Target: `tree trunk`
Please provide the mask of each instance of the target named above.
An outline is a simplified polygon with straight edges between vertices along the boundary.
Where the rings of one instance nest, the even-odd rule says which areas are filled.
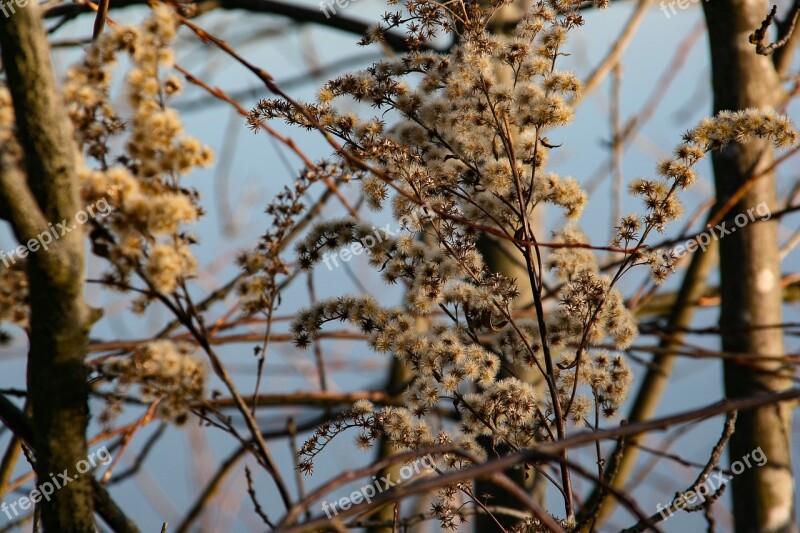
[[[792,385],[788,374],[779,374],[780,361],[758,360],[759,356],[782,356],[784,352],[781,328],[752,328],[756,326],[781,324],[782,320],[782,299],[780,281],[780,261],[776,219],[740,227],[720,240],[722,350],[752,354],[752,365],[747,366],[726,362],[724,368],[726,396],[733,398],[787,389]],[[736,532],[794,532],[794,487],[791,466],[791,407],[785,403],[739,413],[735,433],[728,447],[732,464],[759,448],[767,458],[767,464],[761,467],[746,468],[732,480]],[[767,12],[767,3],[757,0],[716,0],[702,3],[706,16],[710,43],[715,111],[777,106],[782,93],[778,75],[771,59],[757,54],[747,38],[761,23]],[[751,175],[768,167],[774,160],[773,150],[767,142],[759,141],[745,144],[731,144],[723,151],[714,154],[713,161],[718,205],[723,204]],[[755,183],[726,218],[731,219],[764,201],[772,209],[775,205],[775,176],[771,172]]]
[[[89,311],[83,300],[84,257],[82,232],[77,228],[54,240],[49,250],[40,249],[27,255],[30,303],[30,347],[27,378],[38,484],[52,483],[51,475],[63,484],[49,499],[39,502],[44,530],[63,532],[94,532],[91,474],[77,475],[77,463],[87,457],[86,431],[88,416],[87,368],[84,363],[88,343]],[[51,230],[47,223],[72,225],[80,205],[77,188],[75,151],[70,124],[56,86],[40,12],[36,2],[29,2],[9,16],[0,18],[0,49],[16,116],[17,138],[24,151],[26,177],[5,156],[0,174],[0,192],[7,215],[19,241],[24,244]],[[66,473],[72,481],[66,484],[59,474]]]

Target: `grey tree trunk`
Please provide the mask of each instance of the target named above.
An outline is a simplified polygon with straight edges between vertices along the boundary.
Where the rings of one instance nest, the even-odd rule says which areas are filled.
[[[744,366],[726,361],[724,369],[726,396],[733,398],[786,389],[792,385],[788,375],[778,373],[780,361],[759,360],[759,356],[780,356],[784,354],[782,328],[753,328],[754,326],[777,325],[782,322],[782,291],[780,283],[780,261],[776,220],[748,224],[720,240],[722,350],[752,354],[752,365]],[[733,463],[760,447],[769,461],[761,468],[747,468],[732,480],[736,532],[780,532],[797,531],[794,522],[794,486],[791,465],[791,407],[787,403],[739,413],[735,432],[729,446],[730,459]],[[708,27],[712,63],[712,76],[715,111],[777,106],[782,94],[778,74],[770,57],[758,56],[748,38],[765,17],[768,7],[763,0],[716,0],[702,3]],[[768,143],[759,141],[745,144],[732,144],[726,150],[714,154],[713,161],[718,205],[722,204],[753,174],[765,169],[773,162],[774,154]],[[775,176],[770,172],[751,187],[727,218],[743,213],[762,202],[775,207]]]
[[[88,416],[87,368],[84,363],[88,343],[89,311],[83,299],[84,257],[82,232],[70,231],[54,242],[48,251],[40,250],[27,256],[30,303],[30,346],[27,381],[38,483],[51,482],[50,476],[65,472],[73,480],[55,492],[49,501],[40,501],[42,522],[46,531],[71,532],[94,532],[91,474],[77,475],[76,464],[87,456],[86,431]],[[25,153],[25,171],[20,173],[4,152],[0,173],[0,204],[20,243],[28,242],[62,221],[70,225],[80,208],[77,187],[75,151],[70,124],[57,89],[39,9],[36,2],[30,2],[8,17],[0,18],[0,49],[16,116],[17,138]]]

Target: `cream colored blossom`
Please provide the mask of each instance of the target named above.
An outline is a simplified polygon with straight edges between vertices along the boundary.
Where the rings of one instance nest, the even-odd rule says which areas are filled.
[[[205,365],[192,355],[192,348],[189,344],[177,343],[167,340],[158,340],[141,345],[131,355],[107,357],[98,369],[107,379],[116,381],[116,392],[123,395],[131,386],[138,386],[141,399],[146,402],[158,401],[157,414],[166,420],[178,423],[184,422],[193,403],[203,399],[207,376]],[[109,409],[103,417],[109,423],[109,416],[117,410]]]
[[[155,290],[165,294],[172,294],[177,288],[179,283],[187,277],[193,274],[196,267],[196,261],[189,251],[187,247],[183,246],[176,247],[164,244],[159,244],[152,247],[149,253],[146,268],[147,279],[152,283]]]

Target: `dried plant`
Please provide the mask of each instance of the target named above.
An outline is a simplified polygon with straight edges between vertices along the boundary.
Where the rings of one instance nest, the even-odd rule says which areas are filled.
[[[625,255],[612,277],[601,273],[591,246],[575,224],[588,198],[576,181],[546,170],[551,146],[545,135],[571,123],[574,111],[570,103],[582,86],[574,73],[556,70],[570,31],[584,23],[577,9],[582,2],[537,2],[509,37],[489,34],[486,24],[501,1],[481,10],[476,4],[409,2],[405,14],[386,14],[384,27],[373,29],[363,43],[377,42],[390,27],[406,26],[411,52],[399,59],[376,62],[368,69],[329,81],[319,92],[316,103],[300,104],[282,98],[261,101],[249,116],[252,128],[274,119],[318,131],[342,143],[336,160],[345,170],[366,171],[359,182],[370,206],[378,210],[388,203],[398,221],[420,205],[429,206],[434,216],[417,225],[405,225],[403,234],[364,249],[387,283],[404,283],[407,292],[403,306],[387,308],[371,297],[344,296],[318,303],[299,314],[292,326],[298,347],[306,347],[319,336],[328,322],[348,321],[367,335],[370,348],[400,359],[414,375],[404,395],[404,406],[375,409],[363,402],[336,422],[324,424],[300,451],[300,470],[311,472],[314,459],[334,436],[351,427],[361,428],[357,441],[364,448],[385,437],[399,452],[453,443],[480,458],[522,450],[567,436],[569,426],[596,428],[595,412],[613,418],[631,388],[632,376],[626,357],[608,352],[627,348],[637,335],[637,324],[616,286],[622,275],[637,265],[649,265],[654,280],[661,283],[673,268],[674,258],[646,247],[647,237],[683,215],[678,192],[690,187],[697,177],[692,167],[710,151],[754,137],[767,138],[780,147],[795,144],[796,134],[788,120],[770,111],[751,110],[720,114],[687,133],[674,158],[658,164],[659,179],[641,178],[630,185],[630,193],[643,199],[644,215],[625,215],[610,246]],[[310,270],[328,252],[362,241],[374,228],[353,218],[317,223],[296,248],[301,266]],[[513,242],[527,265],[528,279],[511,279],[486,267],[477,246],[481,233]],[[544,203],[558,206],[569,221],[545,250],[530,221]],[[459,44],[447,55],[420,51],[418,45],[436,32],[457,29]],[[521,283],[530,284],[535,302],[535,318],[521,318],[514,312]],[[351,99],[377,108],[381,116],[366,118],[339,111],[339,100]],[[574,519],[568,469],[561,464],[567,524]],[[438,505],[444,527],[458,503],[450,492]],[[443,422],[434,411],[444,403],[456,405],[455,422]],[[433,326],[425,332],[414,328],[416,317],[427,317]],[[520,378],[521,368],[538,369],[535,383]],[[545,283],[551,273],[561,284],[547,295]],[[445,470],[467,465],[448,454]],[[477,445],[480,436],[491,438],[491,451]],[[389,128],[382,117],[397,118]]]
[[[489,31],[494,17],[510,0],[388,1],[398,8],[366,33],[360,44],[377,45],[403,31],[407,53],[325,82],[312,103],[299,102],[282,91],[269,74],[245,60],[225,42],[203,31],[174,6],[156,5],[141,26],[109,25],[67,74],[62,90],[73,129],[82,203],[108,202],[108,216],[91,218],[82,230],[106,269],[97,285],[123,293],[138,315],[158,302],[174,319],[151,338],[105,343],[91,340],[89,350],[104,353],[90,362],[94,392],[106,402],[99,418],[108,434],[122,433],[121,450],[152,415],[179,426],[192,417],[226,432],[272,476],[287,512],[280,524],[272,524],[257,500],[253,477],[247,472],[248,491],[259,516],[272,528],[294,526],[315,495],[294,503],[256,418],[262,371],[282,290],[301,272],[309,273],[331,253],[356,246],[387,285],[401,285],[403,302],[393,307],[371,294],[345,294],[318,302],[309,276],[310,305],[292,316],[289,339],[300,349],[315,348],[322,392],[326,393],[321,342],[332,322],[350,324],[371,351],[399,361],[411,375],[399,398],[380,390],[374,395],[304,398],[325,407],[325,420],[297,450],[297,469],[310,475],[330,442],[351,432],[362,451],[386,443],[393,454],[359,472],[370,476],[398,461],[408,465],[424,451],[437,459],[424,492],[438,495],[424,519],[437,519],[443,528],[457,529],[472,510],[490,515],[497,510],[473,486],[472,470],[488,464],[498,472],[480,472],[502,485],[508,468],[541,472],[564,498],[544,511],[523,496],[529,510],[517,513],[518,531],[581,530],[599,508],[580,508],[573,499],[572,475],[586,476],[601,485],[615,473],[597,443],[597,477],[590,477],[571,457],[567,441],[582,432],[601,432],[601,422],[612,424],[635,383],[627,351],[639,333],[639,324],[619,289],[621,278],[639,266],[659,285],[674,271],[678,258],[650,241],[684,216],[680,195],[697,180],[696,164],[712,151],[758,138],[782,148],[797,144],[797,134],[789,119],[770,108],[718,113],[687,132],[671,157],[656,164],[656,177],[634,179],[627,192],[642,200],[642,211],[620,217],[609,244],[593,245],[579,224],[590,197],[577,180],[554,172],[547,161],[561,147],[549,139],[571,125],[583,85],[575,73],[559,69],[569,35],[583,25],[583,0],[536,0],[506,36]],[[197,302],[193,282],[199,267],[192,248],[200,241],[190,228],[205,214],[199,193],[186,182],[193,171],[212,164],[212,150],[184,132],[181,116],[171,105],[184,83],[173,71],[244,113],[252,131],[265,131],[301,157],[304,167],[266,208],[267,226],[253,246],[237,254],[237,277]],[[250,70],[274,95],[247,113],[220,89],[210,87],[176,64],[172,47],[181,24]],[[227,342],[216,334],[244,325],[255,328],[231,342],[259,342],[256,385],[250,400],[241,394],[214,346]],[[0,320],[29,330],[31,317],[26,262],[20,259],[0,270]],[[22,172],[25,167],[10,90],[0,85],[0,173]],[[316,162],[270,126],[277,120],[319,134],[335,153]],[[397,233],[383,235],[338,190],[342,184],[358,190],[371,210],[390,211]],[[481,251],[486,240],[503,244],[525,268],[521,277],[492,268]],[[122,430],[112,428],[127,401],[151,406],[144,418]],[[323,220],[318,216],[327,197],[336,195],[352,216]],[[547,235],[533,222],[545,208],[562,213],[558,229]],[[425,44],[444,32],[456,43],[445,52],[430,52]],[[234,292],[239,299],[212,321],[208,310]],[[733,429],[732,420],[703,474],[707,478]],[[329,190],[311,206],[311,190],[323,183]],[[125,104],[113,103],[114,81],[124,89]],[[229,392],[208,391],[213,373]],[[223,409],[235,407],[248,433]],[[611,252],[614,260],[601,266],[598,252]],[[342,476],[325,489],[333,490],[354,477]],[[285,430],[294,448],[294,420]],[[593,8],[606,8],[607,1],[593,0]],[[651,526],[645,515],[636,527]],[[129,65],[123,77],[117,62]],[[348,405],[336,414],[330,405]]]
[[[206,370],[201,361],[192,356],[192,346],[188,344],[177,344],[170,341],[154,341],[139,348],[130,356],[114,356],[104,360],[99,370],[105,378],[118,380],[115,390],[117,397],[112,399],[101,418],[107,425],[121,409],[119,401],[132,385],[139,385],[139,394],[143,401],[150,402],[158,400],[158,415],[166,420],[180,424],[186,422],[192,403],[203,399],[206,377]]]
[[[197,193],[181,184],[181,179],[195,168],[207,166],[212,162],[212,152],[197,140],[184,134],[179,114],[167,105],[170,98],[180,91],[182,84],[176,76],[162,74],[175,63],[170,45],[176,35],[177,21],[169,7],[157,7],[141,28],[115,27],[90,48],[83,62],[69,70],[65,86],[65,95],[79,145],[88,156],[95,160],[99,168],[85,168],[81,176],[84,199],[88,204],[104,197],[113,209],[113,214],[95,225],[93,237],[96,244],[110,260],[113,266],[106,279],[109,284],[126,287],[133,272],[146,282],[147,289],[135,305],[136,312],[142,312],[156,293],[174,294],[184,280],[195,272],[196,260],[189,248],[197,238],[183,230],[182,225],[195,222],[203,213]],[[120,54],[127,55],[132,65],[125,79],[130,118],[121,117],[112,103],[110,93],[114,67]],[[113,154],[110,144],[116,137],[125,135],[124,152]]]

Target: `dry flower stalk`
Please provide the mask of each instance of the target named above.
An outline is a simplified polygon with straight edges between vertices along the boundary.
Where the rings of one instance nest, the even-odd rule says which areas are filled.
[[[300,451],[300,470],[311,472],[314,458],[331,439],[348,428],[359,427],[358,445],[366,448],[384,436],[400,451],[453,443],[482,458],[488,453],[475,440],[484,435],[493,441],[492,453],[502,455],[566,436],[568,425],[597,428],[596,413],[612,418],[630,390],[632,375],[625,357],[598,347],[602,345],[624,350],[637,336],[637,324],[615,286],[622,275],[637,265],[648,265],[655,282],[662,282],[673,269],[674,257],[648,249],[644,241],[653,230],[663,233],[667,224],[683,216],[678,193],[697,180],[693,166],[710,151],[755,137],[771,139],[779,148],[795,144],[797,135],[789,120],[770,110],[747,110],[706,119],[685,135],[673,158],[657,164],[658,178],[640,178],[630,185],[630,193],[643,199],[644,215],[632,214],[621,218],[612,246],[630,249],[613,276],[601,275],[593,251],[583,246],[588,241],[575,224],[588,198],[576,181],[546,170],[551,145],[544,134],[572,122],[573,110],[569,104],[582,85],[574,74],[555,69],[570,30],[582,24],[578,2],[536,2],[508,38],[487,33],[486,24],[494,10],[505,2],[494,2],[485,10],[458,2],[407,2],[405,15],[390,12],[362,43],[377,42],[390,27],[406,26],[412,51],[401,59],[381,61],[362,72],[347,74],[324,85],[315,103],[301,104],[281,98],[261,101],[251,114],[252,128],[274,118],[335,137],[344,147],[337,162],[352,171],[377,170],[360,175],[362,190],[372,208],[379,209],[389,203],[396,219],[407,217],[419,205],[431,206],[436,216],[365,250],[370,262],[388,283],[404,282],[408,290],[402,307],[386,308],[370,297],[345,296],[318,303],[298,315],[292,326],[298,347],[310,346],[328,322],[346,321],[361,329],[373,350],[400,358],[415,375],[404,395],[405,406],[376,409],[364,400],[340,420],[323,425]],[[364,239],[372,227],[352,218],[318,223],[296,247],[301,266],[312,269],[325,254]],[[516,244],[528,264],[529,280],[512,280],[488,269],[477,250],[478,226],[489,226]],[[568,245],[545,255],[535,243],[529,219],[544,203],[560,207],[569,221],[553,240]],[[437,31],[459,30],[459,44],[449,54],[439,55],[419,50],[419,44]],[[536,318],[523,321],[512,316],[518,283],[531,283],[536,307]],[[364,119],[338,110],[338,99],[350,99],[374,106],[382,115]],[[452,527],[455,490],[444,490],[435,508],[443,526]],[[542,289],[547,267],[562,284],[556,297],[560,305],[545,308]],[[538,368],[547,391],[543,397],[513,371],[521,365]],[[434,412],[444,401],[456,405],[458,424],[443,425]],[[568,473],[562,472],[566,527],[573,523]],[[414,317],[429,317],[434,323],[428,332],[415,330]],[[445,469],[464,467],[455,456],[444,456]],[[501,365],[508,369],[512,377],[497,379]],[[384,123],[383,116],[400,117],[391,128]],[[433,311],[443,311],[446,320],[432,319]],[[511,75],[499,76],[498,64]],[[489,346],[478,339],[495,338]]]

